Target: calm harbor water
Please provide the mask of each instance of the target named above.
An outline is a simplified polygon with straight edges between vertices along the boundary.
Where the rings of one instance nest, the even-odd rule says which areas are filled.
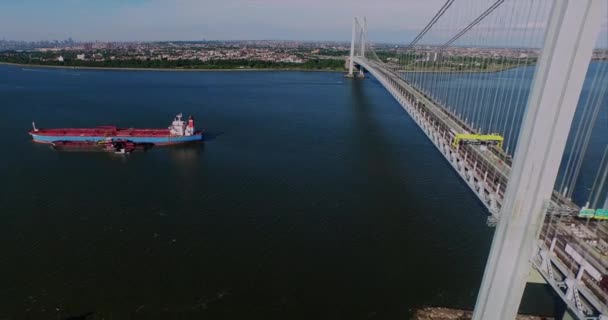
[[[32,68],[0,65],[0,144],[4,147],[0,160],[0,253],[0,319],[63,319],[87,315],[95,319],[157,318],[258,319],[407,319],[413,309],[426,305],[473,308],[494,229],[485,226],[487,212],[409,117],[376,80],[351,81],[336,73],[270,72],[170,72],[92,71]],[[195,115],[198,125],[207,128],[209,139],[203,144],[153,149],[145,153],[123,156],[93,153],[61,153],[31,142],[27,132],[33,119],[39,127],[115,125],[130,127],[165,127],[178,112]],[[526,292],[524,311],[550,314],[559,308],[549,290],[536,285]]]

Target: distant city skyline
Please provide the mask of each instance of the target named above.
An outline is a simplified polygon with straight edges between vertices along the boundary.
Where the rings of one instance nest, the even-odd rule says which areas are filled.
[[[223,40],[288,40],[311,41],[350,41],[352,17],[357,16],[366,16],[369,24],[369,40],[378,43],[406,43],[413,39],[446,1],[440,0],[311,0],[304,1],[274,0],[108,0],[101,1],[86,0],[2,0],[0,4],[0,39],[34,41],[73,39],[77,41],[178,41]],[[467,3],[453,6],[421,43],[445,41],[464,25],[449,24],[455,21],[472,21],[486,6],[477,2],[473,10],[467,10]],[[530,8],[517,1],[506,2],[501,9],[522,18]],[[523,20],[523,24],[515,26],[521,30],[541,31],[542,21]],[[485,29],[502,30],[506,21],[497,20],[493,23],[490,16]],[[506,45],[506,36],[501,37],[499,31],[493,34],[496,44]],[[512,46],[525,45],[526,39],[508,38]],[[600,45],[605,48],[606,38],[604,31]]]

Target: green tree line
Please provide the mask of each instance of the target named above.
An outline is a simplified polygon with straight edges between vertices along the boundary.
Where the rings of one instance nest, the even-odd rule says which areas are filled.
[[[5,62],[23,64],[34,64],[60,66],[75,67],[97,67],[120,68],[140,68],[195,69],[291,69],[314,70],[344,70],[345,61],[333,59],[311,59],[301,63],[296,63],[272,61],[244,60],[245,59],[229,60],[211,60],[207,61],[197,60],[149,60],[133,59],[117,60],[89,61],[77,60],[68,56],[64,57],[65,61],[61,62],[54,60],[41,61],[41,56],[32,57],[28,54],[5,54],[0,56],[0,62]]]

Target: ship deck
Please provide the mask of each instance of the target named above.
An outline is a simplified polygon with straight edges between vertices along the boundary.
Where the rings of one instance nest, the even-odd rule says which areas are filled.
[[[109,126],[102,126],[104,127],[88,128],[67,128],[45,129],[39,129],[35,131],[30,131],[30,134],[34,134],[42,136],[96,136],[131,137],[161,137],[170,136],[170,129],[146,129],[124,128],[120,128]]]

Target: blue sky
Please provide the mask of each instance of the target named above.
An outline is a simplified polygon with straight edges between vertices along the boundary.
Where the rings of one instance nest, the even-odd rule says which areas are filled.
[[[49,40],[71,37],[80,40],[114,40],[118,41],[139,40],[174,40],[227,39],[283,39],[306,40],[349,40],[352,16],[367,15],[368,19],[374,26],[374,34],[381,40],[400,40],[414,35],[444,2],[443,0],[225,0],[0,0],[0,39]]]
[[[444,0],[0,0],[0,39],[23,40],[61,40],[69,37],[82,41],[143,41],[166,40],[247,40],[266,39],[289,40],[350,40],[352,16],[366,16],[369,24],[369,38],[374,42],[409,42],[446,1]],[[471,32],[460,41],[464,44],[479,42],[484,37],[491,37],[496,43],[484,42],[489,45],[509,43],[516,46],[525,37],[537,42],[534,33],[542,34],[543,14],[551,10],[542,3],[551,3],[551,0],[509,0],[477,27],[479,32]],[[494,0],[458,0],[422,42],[443,43],[483,12]],[[515,32],[505,33],[504,26],[511,26]]]

